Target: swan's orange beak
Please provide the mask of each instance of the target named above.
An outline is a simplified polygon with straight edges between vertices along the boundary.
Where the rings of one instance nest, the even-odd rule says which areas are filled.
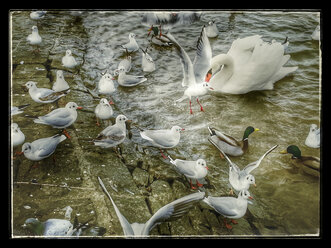
[[[205,79],[206,82],[209,82],[210,78],[211,78],[212,74],[208,72]]]

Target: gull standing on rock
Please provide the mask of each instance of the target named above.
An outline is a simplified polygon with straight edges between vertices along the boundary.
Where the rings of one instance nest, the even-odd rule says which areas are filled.
[[[61,70],[57,70],[56,76],[56,80],[53,85],[52,90],[54,90],[56,92],[65,91],[63,90],[68,90],[70,87],[67,82],[66,82],[64,78],[63,71]]]
[[[78,64],[75,59],[72,55],[72,54],[71,50],[67,49],[69,50],[66,50],[66,53],[64,57],[62,57],[62,65],[67,68],[73,68],[78,65]]]
[[[252,175],[250,173],[259,166],[265,156],[266,156],[278,146],[279,145],[275,145],[265,153],[256,161],[249,164],[242,170],[234,163],[231,161],[225,153],[221,151],[223,155],[227,160],[229,164],[229,181],[231,185],[236,191],[247,190],[249,189],[250,185],[251,184],[252,184],[256,187],[255,181],[255,177]],[[231,187],[230,195],[234,193]]]
[[[20,129],[17,123],[12,123],[11,126],[11,134],[12,146],[15,147],[21,145],[25,140],[25,136],[24,134]]]
[[[42,39],[38,32],[38,27],[36,26],[32,26],[32,33],[28,35],[27,40],[28,41],[30,45],[35,46],[37,46],[41,44],[42,40]],[[39,52],[39,48],[37,49],[36,49],[33,51]]]
[[[174,45],[179,56],[182,65],[183,73],[183,77],[182,86],[187,88],[184,92],[184,96],[175,102],[180,102],[189,97],[190,114],[193,114],[191,106],[191,100],[192,96],[197,97],[197,102],[200,106],[201,111],[204,111],[202,106],[199,101],[198,96],[204,95],[208,93],[208,88],[210,88],[206,80],[206,76],[210,68],[212,56],[212,52],[209,40],[206,34],[206,30],[205,25],[202,29],[200,36],[197,43],[196,57],[192,63],[188,55],[171,34],[163,35],[168,38],[169,38]]]
[[[31,143],[27,142],[23,144],[22,149],[22,151],[27,159],[34,161],[39,161],[46,158],[50,156],[54,153],[56,148],[58,144],[66,139],[66,135],[57,134],[55,135],[50,137],[38,139],[34,141]]]
[[[118,74],[118,78],[117,80],[119,85],[123,86],[124,87],[132,87],[137,85],[143,82],[148,81],[146,80],[148,79],[143,76],[127,75],[123,66],[121,66],[117,71],[116,69],[115,74]]]
[[[166,149],[175,147],[179,142],[180,140],[180,132],[184,131],[184,129],[178,126],[174,126],[170,129],[153,130],[149,130],[141,131],[140,134],[142,138],[147,140],[151,142],[155,147],[162,148]],[[163,153],[161,149],[160,149],[162,157],[165,159],[167,158]]]
[[[320,146],[320,129],[319,127],[318,129],[316,124],[311,124],[310,129],[308,136],[307,136],[305,141],[305,145],[312,148],[319,148]]]
[[[54,128],[63,129],[63,133],[70,139],[71,138],[65,129],[65,128],[70,126],[76,121],[77,117],[77,109],[82,109],[82,107],[79,107],[76,103],[72,102],[68,102],[64,108],[58,108],[52,111],[44,116],[41,116],[34,120],[35,123],[43,124],[52,126]]]
[[[151,72],[155,71],[156,67],[155,69],[155,64],[152,57],[147,53],[147,47],[146,50],[141,49],[143,53],[142,54],[142,68],[144,72]]]
[[[93,138],[92,142],[94,142],[94,145],[104,148],[114,147],[120,144],[125,140],[126,134],[126,121],[130,122],[126,116],[122,115],[118,115],[116,118],[115,123],[114,125],[110,125],[106,128],[100,133],[98,135],[94,140]]]
[[[108,120],[113,114],[113,110],[111,106],[109,105],[113,102],[107,102],[109,101],[105,98],[102,98],[97,106],[96,105],[95,112],[94,110],[97,120],[97,125],[100,126],[98,119],[104,120]]]
[[[98,177],[99,183],[103,190],[110,200],[114,208],[123,230],[124,235],[132,237],[133,236],[144,237],[148,236],[150,232],[155,226],[164,222],[172,221],[182,217],[184,215],[198,202],[204,198],[206,192],[199,192],[187,195],[176,200],[162,207],[157,211],[154,214],[146,223],[129,223],[127,219],[122,215],[104,185],[100,177]]]
[[[196,189],[196,187],[193,187],[192,183],[192,179],[196,180],[196,183],[198,187],[202,187],[204,185],[198,182],[206,176],[209,169],[206,164],[206,161],[203,159],[199,159],[195,161],[182,160],[178,159],[173,160],[168,154],[168,158],[171,160],[170,161],[175,167],[178,172],[182,174],[190,180],[190,185],[192,189]]]
[[[36,82],[30,81],[28,81],[25,85],[25,86],[28,90],[31,97],[35,102],[40,103],[50,103],[54,102],[58,100],[65,95],[71,91],[69,90],[59,92],[57,92],[51,89],[45,88],[39,88],[36,86]]]
[[[217,197],[209,196],[204,198],[203,201],[204,202],[214,209],[220,214],[224,216],[225,217],[230,218],[233,220],[231,220],[233,224],[237,224],[237,223],[234,219],[238,219],[244,216],[247,210],[247,207],[248,199],[253,199],[250,195],[250,194],[247,190],[243,190],[241,191],[240,191],[237,198],[231,197]],[[224,220],[227,229],[232,229],[232,226],[226,222],[226,218]]]
[[[107,73],[103,74],[99,82],[98,83],[98,94],[110,95],[110,94],[114,93],[116,89],[114,85],[113,79],[114,79],[112,75],[110,73]]]
[[[138,50],[139,49],[139,45],[137,43],[135,39],[136,35],[134,33],[130,33],[129,36],[129,42],[124,45],[121,45],[122,48],[126,50],[130,53],[130,52],[134,52]]]

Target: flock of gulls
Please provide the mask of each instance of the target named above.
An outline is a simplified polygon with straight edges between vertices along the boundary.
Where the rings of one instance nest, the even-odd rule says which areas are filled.
[[[202,27],[200,35],[197,41],[196,54],[193,62],[184,49],[170,32],[173,27],[190,24],[200,19],[202,12],[194,12],[182,11],[179,12],[146,12],[142,18],[142,25],[150,26],[148,36],[153,44],[163,46],[173,46],[178,54],[183,70],[182,86],[184,87],[183,97],[177,100],[178,102],[188,99],[190,108],[188,113],[193,114],[192,107],[192,97],[196,99],[201,111],[205,111],[197,97],[211,93],[244,94],[251,91],[272,89],[275,82],[295,71],[298,67],[285,67],[286,62],[290,59],[290,55],[285,54],[288,44],[288,38],[282,43],[274,41],[265,43],[260,35],[256,35],[236,39],[227,53],[217,55],[213,58],[209,38],[215,38],[220,35],[214,20]],[[208,126],[209,135],[208,141],[220,151],[221,158],[226,159],[229,165],[229,181],[231,185],[230,196],[207,196],[199,188],[203,187],[203,180],[208,174],[207,162],[202,158],[195,161],[177,159],[164,155],[164,150],[174,148],[180,141],[180,133],[185,130],[179,126],[174,126],[170,129],[154,130],[144,130],[140,132],[141,137],[160,150],[164,159],[168,159],[177,171],[185,176],[189,181],[191,189],[198,189],[198,192],[184,196],[162,207],[145,224],[137,223],[130,224],[126,218],[122,215],[99,177],[99,183],[113,205],[122,227],[125,236],[148,236],[153,227],[162,222],[172,221],[181,217],[189,211],[195,203],[202,201],[225,217],[224,222],[227,229],[233,228],[225,219],[229,218],[233,224],[237,224],[235,220],[244,216],[251,198],[249,191],[250,185],[255,185],[255,177],[251,174],[254,169],[258,168],[265,157],[279,146],[275,144],[256,161],[250,163],[242,169],[230,160],[229,156],[243,156],[248,148],[248,136],[259,129],[250,126],[245,129],[242,139],[237,139],[215,128]],[[65,129],[75,123],[77,116],[77,110],[83,108],[74,102],[68,102],[64,107],[55,109],[43,116],[35,117],[33,121],[37,124],[47,125],[63,131],[55,135],[24,143],[25,137],[17,123],[11,123],[12,147],[22,146],[22,150],[16,154],[23,154],[29,160],[37,162],[51,156],[62,141],[72,138]],[[113,75],[109,71],[103,74],[97,86],[98,95],[109,96],[116,91],[113,80],[117,77],[118,84],[123,87],[133,87],[146,81],[145,76],[137,76],[128,74],[131,69],[131,56],[140,49],[142,53],[142,67],[144,72],[152,72],[157,69],[154,61],[147,51],[140,48],[133,33],[129,33],[129,42],[120,46],[127,55],[119,64]],[[35,102],[40,104],[55,103],[70,92],[70,86],[65,80],[62,70],[58,70],[52,89],[37,87],[36,82],[29,81],[25,84],[30,96]],[[35,218],[28,218],[23,226],[33,231],[36,235],[47,236],[64,236],[79,235],[79,229],[74,227],[68,220],[52,219],[42,222]],[[124,115],[120,114],[116,117],[115,124],[110,124],[91,141],[94,145],[104,148],[116,147],[125,140],[127,131],[126,122],[131,121]],[[296,166],[300,167],[308,173],[319,176],[320,158],[308,156],[302,156],[299,148],[295,145],[290,145],[282,153],[290,153]],[[99,120],[108,120],[113,116],[112,101],[103,96],[95,109],[98,127],[100,125]],[[320,129],[313,123],[304,145],[313,148],[320,148]],[[27,41],[36,49],[32,52],[39,52],[38,46],[42,41],[37,26],[33,26],[31,34],[27,37]],[[78,65],[71,51],[67,50],[62,60],[62,65],[67,68],[74,68]],[[31,11],[30,19],[39,20],[46,15],[48,11]],[[21,114],[29,104],[11,108],[11,115]],[[319,26],[312,35],[312,39],[319,39]],[[72,11],[73,15],[79,15],[81,11]]]

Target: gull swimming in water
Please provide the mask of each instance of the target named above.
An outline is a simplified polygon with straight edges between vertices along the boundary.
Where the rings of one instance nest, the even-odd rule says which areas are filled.
[[[247,190],[243,190],[241,191],[240,191],[237,198],[233,197],[215,197],[211,196],[205,197],[202,201],[204,202],[214,209],[220,214],[227,218],[231,218],[232,223],[236,224],[238,223],[232,219],[238,219],[244,216],[247,210],[247,207],[248,199],[253,199],[250,195],[250,194]],[[232,226],[227,223],[225,218],[224,221],[226,228],[231,229],[232,229]]]
[[[129,42],[124,45],[121,45],[122,48],[126,50],[126,51],[130,53],[133,52],[137,51],[139,48],[139,46],[135,39],[136,35],[134,33],[130,33],[129,36]]]
[[[52,90],[54,90],[56,92],[65,91],[63,90],[68,90],[70,87],[67,82],[66,82],[64,78],[63,71],[61,70],[57,70],[56,76],[56,80],[53,85]]]
[[[117,69],[121,68],[119,67],[124,67],[125,69],[125,71],[126,73],[130,71],[132,66],[131,67],[132,61],[132,57],[129,55],[128,55],[123,59],[122,59],[118,65]]]
[[[204,111],[202,106],[199,101],[198,97],[207,94],[210,87],[206,81],[206,76],[210,68],[212,56],[212,52],[209,40],[206,34],[206,30],[205,25],[202,29],[200,36],[197,43],[197,47],[195,59],[192,63],[188,55],[171,34],[163,35],[168,38],[169,38],[176,48],[182,65],[183,71],[183,77],[182,86],[187,88],[184,92],[183,97],[175,101],[180,102],[184,100],[185,98],[189,98],[190,114],[194,114],[193,113],[191,105],[191,100],[192,96],[197,97],[197,102],[200,106],[201,111]]]
[[[77,117],[77,109],[82,109],[82,107],[79,107],[76,103],[72,102],[68,102],[64,108],[58,108],[43,116],[41,116],[34,120],[35,123],[43,124],[52,126],[54,128],[63,129],[64,134],[70,139],[70,137],[66,131],[65,132],[65,128],[70,126],[76,121]]]
[[[30,81],[28,81],[25,85],[29,92],[29,94],[34,101],[38,103],[50,103],[54,102],[58,100],[65,95],[71,91],[69,90],[59,92],[57,92],[51,89],[45,88],[39,88],[36,86],[36,82]]]
[[[147,53],[147,47],[146,50],[141,49],[142,51],[142,68],[144,72],[151,72],[155,71],[156,67],[155,69],[155,64],[152,57]]]
[[[226,154],[221,150],[220,150],[223,154],[223,155],[227,160],[229,164],[229,181],[231,185],[236,191],[247,190],[248,190],[251,184],[255,185],[256,186],[255,182],[255,178],[253,175],[249,174],[260,165],[265,156],[266,156],[278,146],[279,145],[275,145],[261,156],[257,161],[251,163],[244,167],[243,171],[234,163],[230,160]],[[231,194],[233,194],[232,187],[230,193]]]
[[[318,129],[316,124],[311,124],[309,133],[308,134],[305,141],[305,145],[312,148],[319,148],[320,146],[320,129],[319,127]]]
[[[66,50],[66,52],[65,56],[62,57],[62,65],[67,68],[73,68],[77,66],[78,64],[75,59],[72,55],[72,53],[70,49]]]
[[[114,125],[110,125],[101,132],[100,132],[96,138],[91,141],[94,142],[94,145],[104,148],[114,147],[120,144],[125,140],[126,134],[126,121],[131,121],[126,116],[122,115],[118,115],[116,118],[115,123]]]
[[[214,38],[218,36],[219,34],[218,28],[217,27],[215,23],[215,21],[209,21],[207,26],[206,27],[206,33],[207,37],[212,38]]]
[[[27,40],[28,41],[30,45],[35,46],[37,46],[41,44],[42,40],[42,39],[38,32],[38,27],[36,26],[32,26],[32,33],[28,35]],[[35,51],[39,51],[39,47],[38,49],[33,50]]]
[[[114,208],[123,230],[124,236],[134,237],[132,236],[144,237],[149,236],[150,231],[157,225],[162,223],[175,220],[182,217],[184,215],[198,202],[204,198],[206,192],[199,192],[187,195],[176,200],[162,207],[157,211],[153,215],[146,223],[130,223],[120,212],[112,198],[108,192],[99,176],[98,178],[99,182],[103,190],[107,196],[110,200]]]
[[[166,149],[175,147],[179,142],[180,140],[180,133],[185,130],[184,129],[178,126],[174,126],[170,129],[150,130],[141,131],[140,134],[142,138],[147,140],[153,144],[153,146]],[[161,149],[160,150],[163,158],[166,159],[166,158]]]
[[[52,155],[55,151],[58,144],[66,139],[66,135],[57,134],[55,135],[50,137],[38,139],[34,141],[31,143],[27,142],[23,144],[22,149],[22,151],[27,159],[34,161],[39,161],[48,157]]]
[[[118,70],[115,70],[115,75],[118,74],[118,78],[117,81],[120,86],[127,87],[132,87],[137,85],[148,80],[144,76],[128,75],[126,74],[125,69],[122,65]]]
[[[100,126],[98,119],[104,120],[108,120],[113,114],[113,110],[111,106],[110,107],[110,103],[106,98],[102,98],[97,106],[96,105],[95,112],[94,110],[97,120],[97,125]]]
[[[190,185],[192,189],[196,189],[192,184],[192,179],[196,180],[196,183],[198,187],[202,187],[204,185],[198,182],[206,176],[209,169],[206,164],[206,161],[203,159],[199,159],[195,161],[191,161],[178,159],[173,160],[168,154],[168,158],[170,159],[170,163],[172,163],[175,167],[178,172],[182,174],[190,180]]]

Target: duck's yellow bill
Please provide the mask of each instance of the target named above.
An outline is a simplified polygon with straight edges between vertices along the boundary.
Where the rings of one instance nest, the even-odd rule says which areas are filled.
[[[280,151],[281,154],[287,154],[287,151],[285,150]]]

